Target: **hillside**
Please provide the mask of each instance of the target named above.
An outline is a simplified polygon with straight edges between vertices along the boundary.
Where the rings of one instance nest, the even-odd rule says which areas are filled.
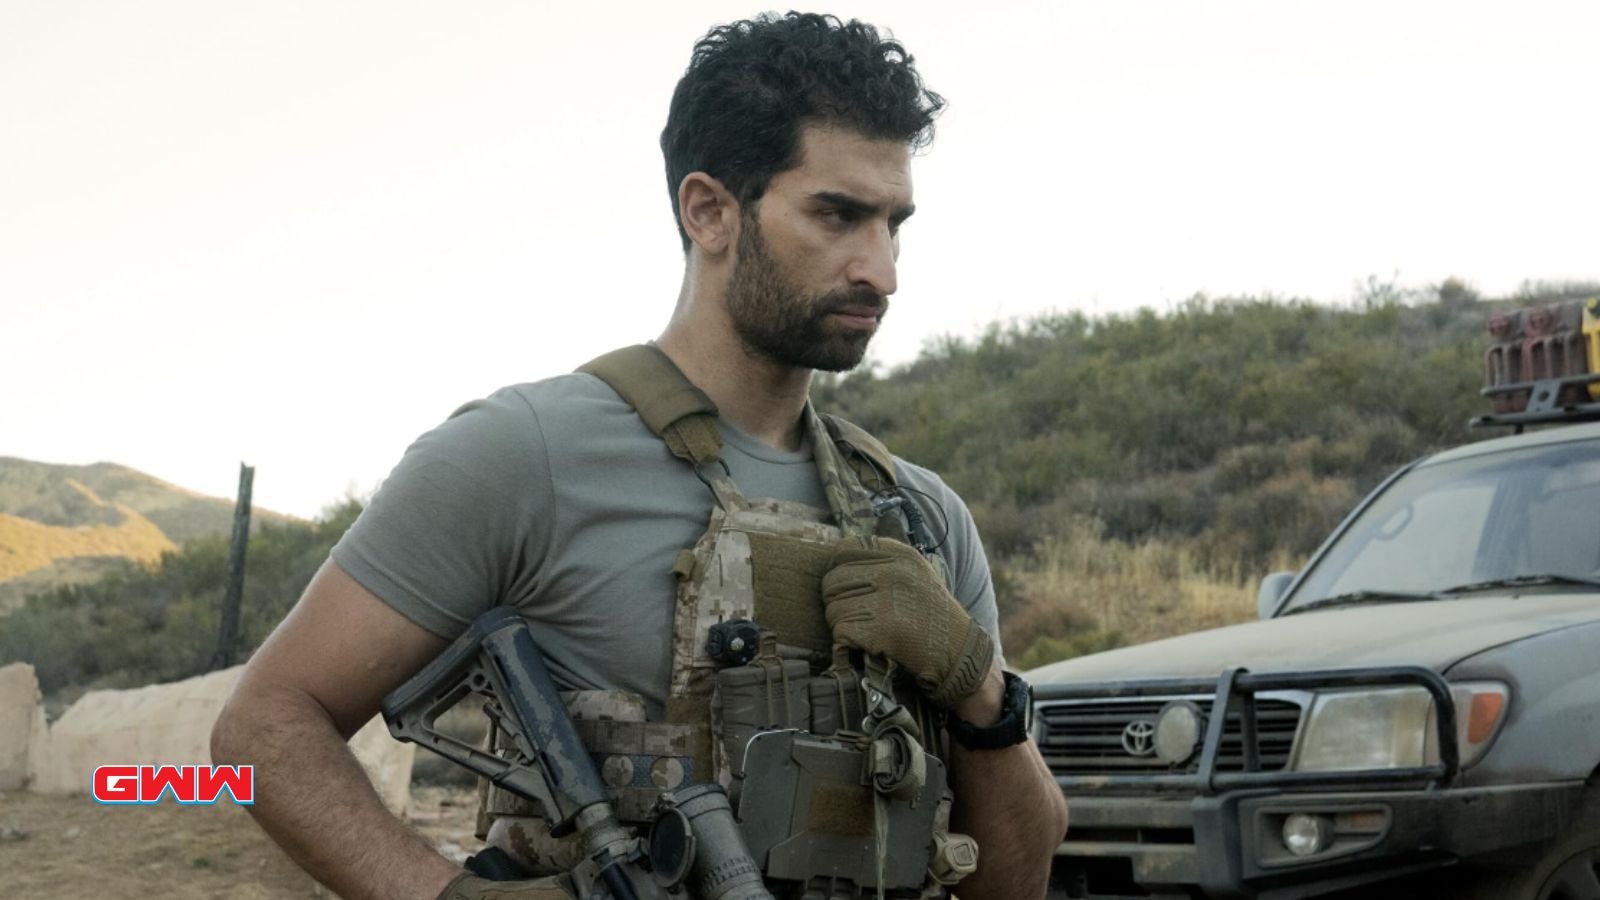
[[[1253,618],[1256,586],[1267,571],[1296,568],[1358,499],[1396,466],[1427,452],[1496,433],[1468,431],[1465,422],[1487,408],[1479,393],[1487,319],[1496,310],[1600,293],[1600,286],[1533,286],[1516,296],[1486,300],[1449,281],[1427,296],[1378,296],[1346,309],[1301,301],[1196,299],[1172,311],[1092,318],[1074,314],[1038,318],[927,348],[910,366],[817,379],[816,404],[861,424],[906,458],[937,470],[972,508],[992,564],[1007,661],[1022,670],[1065,657]],[[215,637],[227,552],[225,524],[215,536],[190,540],[149,568],[122,567],[102,578],[37,596],[0,627],[0,666],[15,659],[35,663],[45,692],[63,696],[88,687],[138,684],[204,672]],[[361,507],[349,499],[314,522],[268,523],[252,538],[240,645],[253,649],[284,615]],[[50,493],[57,507],[35,504],[35,515],[72,508],[87,533],[107,542],[151,537],[132,515],[159,524],[158,514],[73,473],[79,485]]]
[[[107,463],[80,466],[58,465],[0,456],[0,616],[18,607],[27,596],[59,585],[91,582],[125,561],[152,563],[189,540],[228,532],[232,526],[233,500],[202,496],[124,466]],[[283,521],[285,516],[257,509],[252,520]]]
[[[58,705],[91,688],[131,686],[178,679],[206,672],[215,648],[229,555],[230,534],[223,532],[191,539],[149,565],[130,565],[120,560],[94,578],[54,585],[33,595],[0,623],[0,667],[17,660],[33,664],[46,697]],[[360,512],[360,502],[349,499],[330,507],[313,523],[272,515],[252,529],[240,618],[240,651],[252,651],[289,610],[337,540]]]
[[[1164,314],[1148,310],[1096,319],[1072,312],[993,328],[977,341],[951,340],[926,348],[915,363],[884,373],[864,370],[818,381],[816,403],[868,429],[905,458],[938,471],[970,505],[994,567],[1008,659],[1026,666],[1126,643],[1139,642],[1254,617],[1256,584],[1269,571],[1297,568],[1350,508],[1396,466],[1428,452],[1502,432],[1467,430],[1466,420],[1489,409],[1480,395],[1487,320],[1496,310],[1592,296],[1600,285],[1528,285],[1516,296],[1485,300],[1454,279],[1418,296],[1379,291],[1350,307],[1271,299],[1194,299]]]

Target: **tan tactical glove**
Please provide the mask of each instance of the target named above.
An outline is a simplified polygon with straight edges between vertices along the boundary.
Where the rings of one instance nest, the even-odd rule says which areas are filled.
[[[934,702],[949,707],[978,689],[994,660],[994,642],[948,591],[936,569],[914,548],[896,540],[867,537],[837,541],[833,567],[821,579],[825,613],[835,641],[886,657],[912,673]]]
[[[551,878],[497,882],[463,872],[447,884],[437,900],[572,900],[572,895],[561,887]]]

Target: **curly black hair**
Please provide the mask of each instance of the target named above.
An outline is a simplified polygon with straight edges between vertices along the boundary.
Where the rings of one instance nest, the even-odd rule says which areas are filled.
[[[790,12],[780,18],[769,14],[714,27],[695,46],[689,66],[675,89],[661,142],[672,209],[686,253],[691,245],[679,218],[678,189],[685,175],[700,170],[718,179],[745,207],[761,198],[774,176],[799,164],[801,126],[814,123],[846,126],[870,138],[905,141],[913,150],[924,148],[933,139],[933,120],[946,103],[941,96],[925,88],[910,56],[901,44],[856,19],[843,23],[835,16]]]

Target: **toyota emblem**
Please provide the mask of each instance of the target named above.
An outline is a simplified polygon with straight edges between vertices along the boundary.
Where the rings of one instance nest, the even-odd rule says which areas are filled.
[[[1157,728],[1152,721],[1141,719],[1132,722],[1124,728],[1121,738],[1122,746],[1129,755],[1136,757],[1149,757],[1155,754],[1154,737]]]

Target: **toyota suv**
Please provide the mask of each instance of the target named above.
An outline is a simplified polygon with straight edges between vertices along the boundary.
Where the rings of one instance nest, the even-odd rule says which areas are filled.
[[[1600,307],[1592,300],[1579,310],[1554,307],[1495,318],[1485,391],[1495,411],[1474,424],[1512,427],[1516,433],[1423,457],[1391,475],[1350,513],[1299,572],[1269,574],[1260,585],[1258,621],[1068,660],[1034,670],[1036,739],[1070,805],[1071,827],[1054,860],[1051,898],[1287,898],[1342,894],[1570,900],[1600,896],[1600,420]]]

